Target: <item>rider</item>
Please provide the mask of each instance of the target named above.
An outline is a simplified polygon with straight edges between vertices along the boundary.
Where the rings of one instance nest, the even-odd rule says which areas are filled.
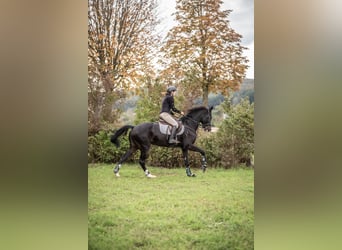
[[[172,126],[171,135],[169,139],[169,143],[172,144],[180,142],[176,140],[176,131],[178,127],[177,121],[171,116],[175,113],[173,112],[178,113],[184,115],[184,113],[178,110],[174,105],[174,96],[177,90],[175,86],[171,86],[167,88],[167,91],[165,96],[162,102],[162,108],[160,114],[160,118],[162,119],[168,123]]]

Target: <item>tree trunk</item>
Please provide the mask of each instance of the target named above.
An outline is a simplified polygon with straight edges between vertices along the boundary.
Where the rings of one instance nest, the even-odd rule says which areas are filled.
[[[209,88],[208,84],[205,84],[203,87],[203,105],[207,107],[208,105],[208,100]]]

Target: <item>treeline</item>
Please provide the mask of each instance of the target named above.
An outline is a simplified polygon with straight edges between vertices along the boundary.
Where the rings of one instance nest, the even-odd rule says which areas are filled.
[[[251,103],[255,102],[254,101],[254,79],[245,79],[242,83],[239,89],[239,90],[233,92],[232,100],[233,104],[237,104],[242,100],[246,98],[248,98]],[[126,98],[124,102],[121,103],[121,109],[123,113],[128,111],[129,110],[135,110],[138,102],[140,98],[140,96],[132,94],[131,96]],[[225,96],[220,93],[210,93],[208,97],[208,106],[217,106],[221,104],[224,100]],[[193,101],[193,105],[200,105],[203,103],[203,99],[200,96]]]

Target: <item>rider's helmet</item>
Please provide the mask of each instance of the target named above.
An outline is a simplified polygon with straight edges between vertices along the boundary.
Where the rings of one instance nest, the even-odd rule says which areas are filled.
[[[167,88],[167,92],[171,93],[172,92],[177,90],[175,86],[171,86]]]

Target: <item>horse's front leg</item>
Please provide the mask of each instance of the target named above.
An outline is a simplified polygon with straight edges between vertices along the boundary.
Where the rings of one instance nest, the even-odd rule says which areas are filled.
[[[206,170],[207,164],[205,151],[192,144],[190,144],[188,149],[192,151],[199,152],[201,154],[202,158],[202,165],[201,167],[204,173]]]
[[[188,150],[187,148],[183,148],[182,150],[183,154],[184,162],[186,169],[186,173],[188,177],[195,177],[196,175],[191,172],[189,164],[188,155]]]

